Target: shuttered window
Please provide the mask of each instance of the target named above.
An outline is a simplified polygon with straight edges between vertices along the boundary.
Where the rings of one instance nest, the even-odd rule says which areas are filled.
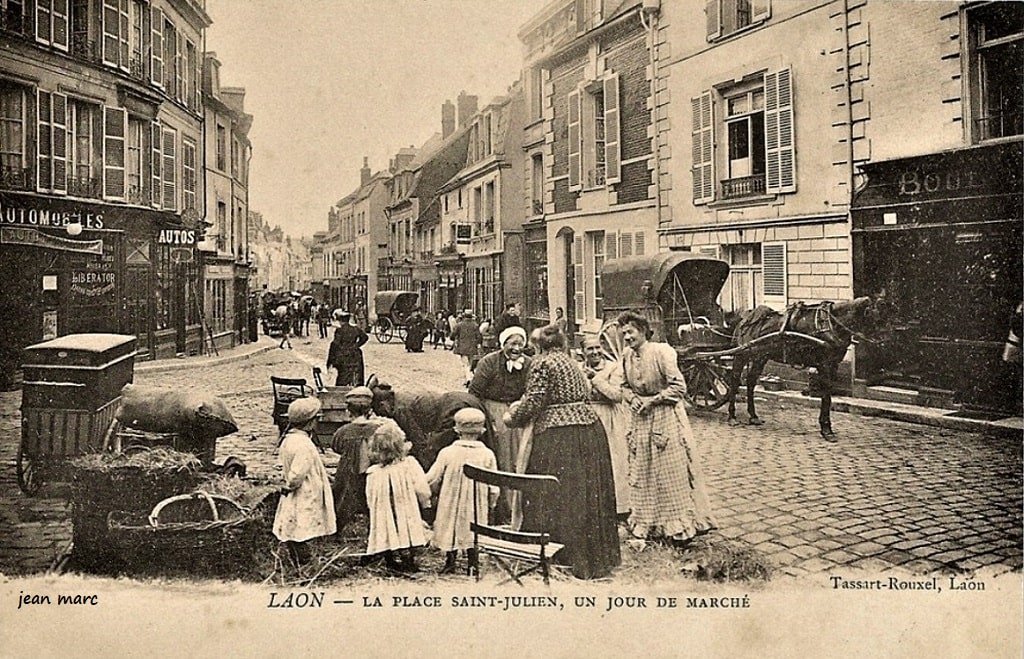
[[[787,68],[778,71],[766,73],[764,77],[765,93],[765,146],[766,168],[766,191],[770,193],[792,192],[796,190],[793,107],[791,69]]]
[[[580,234],[574,237],[573,252],[574,284],[575,289],[574,296],[574,301],[575,317],[577,322],[582,322],[585,317],[585,291],[586,283],[584,271],[583,248],[583,238]]]
[[[50,93],[40,90],[37,94],[37,138],[36,142],[37,148],[37,190],[42,191],[52,191],[52,133],[51,102]]]
[[[151,173],[152,203],[154,207],[160,208],[163,194],[162,163],[162,128],[158,121],[151,124]]]
[[[568,173],[570,190],[578,190],[582,188],[581,117],[581,94],[578,90],[568,93],[568,124],[567,128],[568,148]]]
[[[196,146],[195,141],[190,138],[182,138],[182,178],[183,200],[183,209],[196,208],[196,190],[197,184],[196,169],[197,165],[196,158]]]
[[[51,143],[52,147],[52,170],[53,174],[52,189],[54,193],[67,193],[68,165],[67,113],[68,104],[67,97],[63,94],[53,92],[51,96],[51,109],[52,131]]]
[[[770,0],[707,0],[705,8],[706,18],[706,32],[708,41],[727,36],[739,30],[764,22],[770,17],[771,7]]]
[[[633,233],[621,233],[619,239],[619,258],[628,258],[633,256]]]
[[[609,184],[621,182],[621,136],[620,87],[618,74],[612,74],[603,81],[604,112],[605,166],[606,170],[605,181]]]
[[[162,167],[163,177],[163,188],[162,207],[166,210],[177,210],[176,177],[177,172],[176,163],[176,130],[164,126],[163,131],[162,151],[163,159]]]
[[[645,236],[644,232],[637,231],[634,236],[634,252],[635,256],[644,256],[646,251],[645,240]]]
[[[129,6],[129,0],[103,0],[102,23],[102,60],[105,65],[119,68],[125,71],[130,71],[129,52],[130,27]]]
[[[163,13],[160,9],[153,7],[151,13],[150,33],[151,33],[150,43],[151,65],[150,70],[152,83],[159,87],[163,87],[163,31],[164,17]],[[154,195],[158,194],[155,187],[154,189]]]
[[[787,296],[787,244],[781,243],[763,243],[762,245],[763,299],[764,304],[779,310],[784,309],[788,303]]]
[[[618,258],[618,233],[608,231],[606,235],[605,243],[607,259],[614,260]]]
[[[36,7],[35,40],[46,45],[51,45],[60,50],[67,52],[69,43],[69,0],[37,0]]]
[[[168,96],[174,97],[176,93],[175,81],[177,48],[177,32],[172,22],[168,20],[165,15],[163,23],[163,35],[162,39],[163,45],[163,85]]]
[[[714,141],[714,120],[712,91],[705,91],[699,96],[691,99],[692,121],[692,160],[693,200],[695,204],[703,204],[714,200],[715,194]]]
[[[103,174],[104,198],[123,201],[126,197],[126,154],[127,112],[121,108],[106,107],[104,111],[103,161]]]

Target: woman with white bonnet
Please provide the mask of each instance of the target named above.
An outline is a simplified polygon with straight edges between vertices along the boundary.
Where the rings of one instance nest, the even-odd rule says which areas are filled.
[[[309,557],[309,551],[305,544],[308,540],[322,536],[331,535],[336,532],[336,521],[333,498],[327,472],[311,437],[321,410],[321,402],[316,398],[308,397],[295,400],[288,406],[288,428],[283,436],[279,449],[279,457],[283,470],[284,484],[274,520],[273,531],[276,537],[287,545],[292,556],[298,562],[306,562]]]
[[[468,390],[481,401],[494,424],[494,448],[500,470],[514,473],[523,429],[507,427],[502,420],[510,405],[521,398],[526,390],[526,381],[531,359],[524,353],[527,337],[525,330],[517,325],[505,329],[499,336],[499,349],[483,357],[478,363]]]

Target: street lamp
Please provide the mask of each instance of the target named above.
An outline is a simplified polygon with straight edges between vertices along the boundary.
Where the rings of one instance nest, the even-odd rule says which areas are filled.
[[[67,232],[71,236],[76,236],[80,235],[83,231],[84,227],[80,221],[76,219],[72,222],[64,226]]]

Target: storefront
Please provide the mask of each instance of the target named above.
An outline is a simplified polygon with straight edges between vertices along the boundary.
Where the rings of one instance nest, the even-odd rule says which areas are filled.
[[[0,288],[6,309],[0,316],[0,379],[8,385],[20,363],[24,346],[65,334],[83,332],[111,332],[137,335],[142,358],[170,355],[198,347],[197,301],[194,230],[185,229],[176,215],[147,209],[82,202],[25,193],[0,192]]]
[[[1015,385],[1021,373],[1000,360],[1012,312],[1022,300],[1024,209],[1022,205],[1022,142],[1018,140],[864,165],[868,185],[856,196],[853,207],[854,292],[858,295],[885,292],[892,305],[895,328],[892,340],[883,345],[863,343],[857,346],[855,376],[858,386],[887,385],[917,392],[921,403],[943,406],[960,404],[967,408],[1008,412],[1020,411],[1019,387]]]
[[[467,292],[470,297],[469,306],[480,320],[489,319],[494,320],[502,311],[504,302],[502,281],[501,258],[500,253],[476,257],[467,257],[466,268],[466,274]]]
[[[465,263],[462,256],[453,252],[438,257],[438,299],[437,308],[433,311],[445,311],[453,313],[459,312],[465,308],[467,303],[465,288]]]
[[[547,324],[551,321],[548,299],[547,243],[545,226],[542,221],[531,225],[524,225],[525,233],[525,262],[524,283],[525,293],[523,303],[524,321],[529,331]]]

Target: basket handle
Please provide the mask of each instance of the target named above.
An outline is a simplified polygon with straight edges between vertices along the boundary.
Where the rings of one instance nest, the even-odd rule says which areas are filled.
[[[220,521],[216,505],[211,496],[206,492],[201,490],[192,493],[173,496],[165,499],[158,503],[154,508],[149,517],[149,522],[152,527],[158,527],[158,522],[159,514],[166,505],[176,501],[197,499],[200,498],[205,498],[212,512],[213,521]]]

